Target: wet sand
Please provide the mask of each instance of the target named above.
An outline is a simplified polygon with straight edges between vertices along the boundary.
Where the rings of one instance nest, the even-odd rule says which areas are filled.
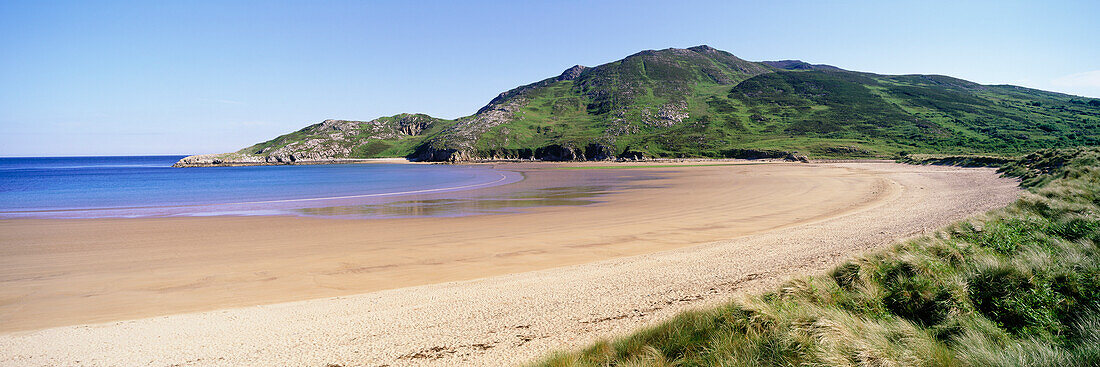
[[[256,365],[497,364],[503,359],[519,362],[550,349],[586,343],[664,317],[683,308],[723,299],[742,290],[773,284],[789,275],[821,269],[844,257],[1009,202],[1018,192],[1012,180],[998,179],[991,170],[873,164],[775,164],[746,166],[710,166],[616,170],[552,170],[513,166],[527,174],[526,186],[496,187],[497,191],[579,185],[599,175],[624,175],[623,184],[590,205],[545,207],[517,213],[449,218],[416,218],[366,221],[277,217],[172,218],[128,220],[0,220],[0,320],[7,335],[0,335],[0,365],[89,365],[136,364]],[[31,332],[22,330],[307,299],[312,300],[77,327],[62,327]]]
[[[582,204],[597,199],[605,201],[583,206],[550,206],[512,214],[368,220],[349,220],[290,217],[231,217],[70,220],[0,220],[0,331],[22,330],[327,297],[527,271],[644,253],[717,240],[833,215],[874,202],[892,190],[887,180],[845,169],[811,169],[796,165],[779,164],[762,166],[711,166],[618,170],[557,170],[516,165],[527,177],[525,182],[477,191],[495,197],[527,195]],[[419,205],[411,204],[330,209],[347,211],[364,210],[403,216],[453,210],[446,205]],[[489,210],[504,204],[468,199],[451,204]],[[444,199],[429,197],[418,202],[436,202]],[[588,190],[560,191],[572,187]],[[606,195],[595,199],[592,191]]]

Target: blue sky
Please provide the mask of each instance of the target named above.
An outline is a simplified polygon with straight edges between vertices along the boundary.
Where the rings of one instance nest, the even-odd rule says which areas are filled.
[[[454,2],[374,1],[162,1],[126,2],[0,1],[0,156],[73,155],[183,154],[231,151],[328,118],[367,119],[404,112],[419,112],[450,118],[469,115],[501,91],[557,74],[575,64],[593,66],[618,59],[641,50],[707,44],[750,60],[796,59],[885,74],[930,73],[949,75],[987,84],[1013,84],[1100,98],[1099,1],[956,1],[846,1],[666,1],[580,2],[476,1]]]

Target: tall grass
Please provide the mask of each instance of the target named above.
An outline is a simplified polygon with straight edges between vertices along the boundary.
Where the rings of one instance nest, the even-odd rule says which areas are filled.
[[[1005,165],[1002,172],[1024,178],[1023,184],[1031,189],[1015,203],[977,218],[957,223],[935,233],[842,263],[829,273],[795,279],[776,290],[708,310],[684,312],[673,319],[612,341],[602,341],[579,352],[560,352],[537,362],[536,366],[1094,366],[1100,365],[1100,192],[1100,149],[1042,150]]]

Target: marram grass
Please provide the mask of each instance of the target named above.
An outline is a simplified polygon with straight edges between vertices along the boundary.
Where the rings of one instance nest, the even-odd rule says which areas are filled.
[[[1049,366],[1067,367],[1100,365],[1100,192],[1100,148],[1040,151],[1004,165],[1003,172],[1020,177],[1031,190],[1010,206],[949,226],[936,233],[847,261],[828,273],[795,279],[776,290],[706,310],[685,312],[667,321],[615,340],[599,342],[580,351],[559,352],[532,364],[538,366]]]

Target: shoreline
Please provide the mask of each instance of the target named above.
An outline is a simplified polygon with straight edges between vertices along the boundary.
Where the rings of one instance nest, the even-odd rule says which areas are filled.
[[[496,164],[495,169],[518,172],[527,178],[515,183],[444,194],[407,197],[392,210],[421,217],[388,219],[365,219],[299,216],[238,216],[72,219],[0,219],[0,270],[0,315],[0,331],[12,331],[336,296],[543,269],[682,247],[808,221],[870,204],[884,193],[884,180],[845,169],[817,168],[792,163],[663,166],[632,169],[561,170],[586,164]],[[512,212],[452,217],[432,216],[428,204],[467,205],[475,210],[518,202],[534,205]],[[818,199],[810,204],[799,199],[808,195]],[[723,217],[743,213],[736,221]],[[503,204],[491,201],[503,197]]]
[[[177,168],[227,167],[269,166],[302,165],[350,164],[372,164],[377,163],[400,164],[429,164],[433,162],[417,162],[402,158],[365,158],[361,159],[345,158],[337,158],[322,160],[309,160],[290,162],[249,162],[245,161],[235,162],[209,163],[182,163],[183,160],[193,156],[188,156],[172,165],[172,167]]]
[[[23,364],[111,365],[139,359],[153,364],[240,365],[307,364],[495,365],[524,362],[549,350],[579,346],[660,320],[685,309],[722,301],[735,294],[777,284],[787,276],[825,269],[847,256],[941,227],[949,222],[1008,203],[1019,193],[1015,180],[997,178],[993,170],[884,164],[756,165],[740,168],[774,176],[776,166],[809,171],[801,180],[838,170],[887,179],[893,188],[868,204],[816,218],[744,232],[713,242],[698,238],[678,244],[658,243],[708,231],[707,227],[696,225],[679,230],[655,229],[672,237],[638,237],[658,244],[639,252],[604,252],[602,260],[594,259],[590,250],[575,262],[531,271],[508,271],[451,281],[344,296],[98,324],[0,334],[0,348],[8,357],[0,365]],[[752,213],[777,204],[767,200],[747,206]],[[685,171],[718,170],[723,167],[699,167]],[[660,196],[638,195],[640,200],[660,200]],[[100,343],[110,340],[110,352],[104,352]],[[676,211],[676,218],[690,217],[689,213]],[[576,217],[576,207],[566,211]],[[647,228],[661,221],[641,224]],[[669,191],[672,183],[661,182]],[[774,194],[776,185],[766,186]]]
[[[232,216],[276,216],[311,217],[307,215],[294,213],[320,208],[374,205],[381,205],[390,200],[400,200],[404,198],[416,198],[434,195],[452,195],[462,196],[461,192],[511,184],[524,180],[521,173],[502,170],[492,170],[500,177],[493,181],[473,183],[455,186],[424,188],[414,190],[366,193],[335,196],[305,197],[261,200],[188,204],[111,207],[45,209],[19,210],[0,210],[0,220],[29,219],[59,220],[64,219],[100,219],[117,218],[124,219],[157,218],[217,217]],[[315,207],[281,207],[277,205],[287,205],[305,202],[326,203],[327,206]],[[182,211],[186,208],[202,209],[225,208],[226,211],[241,214],[217,214],[225,211]],[[102,213],[98,216],[81,216],[80,213]],[[268,207],[249,207],[249,206],[268,205]],[[136,212],[145,210],[145,215]]]
[[[792,163],[831,163],[858,162],[881,163],[895,162],[895,160],[884,158],[863,158],[837,159],[829,158],[813,159],[803,162],[777,158],[746,159],[738,158],[660,158],[589,160],[560,161],[531,159],[474,159],[458,161],[417,161],[401,157],[390,157],[388,158],[338,158],[319,160],[310,160],[279,162],[255,161],[234,161],[218,163],[182,163],[183,159],[171,166],[177,168],[269,166],[302,165],[353,164],[387,163],[396,164],[423,164],[454,165],[499,164],[513,163],[518,164],[626,164],[656,164],[706,162],[722,162],[737,163],[741,162]]]

